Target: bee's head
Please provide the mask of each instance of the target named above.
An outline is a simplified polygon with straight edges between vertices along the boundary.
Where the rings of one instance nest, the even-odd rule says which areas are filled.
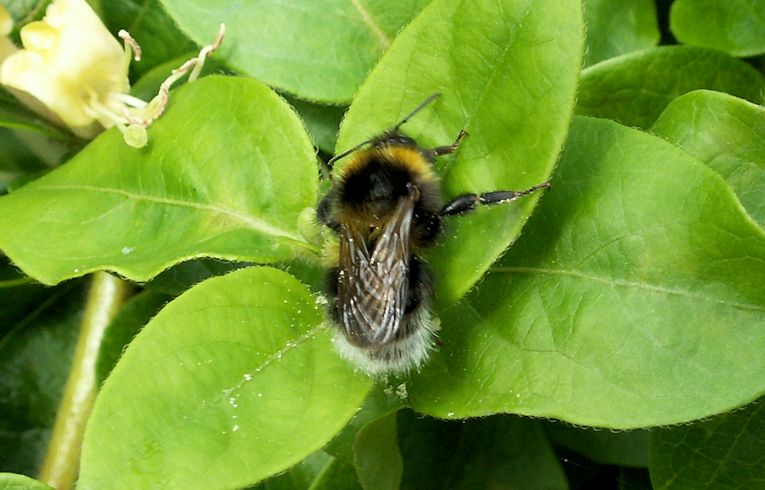
[[[416,148],[418,147],[417,142],[412,138],[404,134],[397,130],[391,130],[377,137],[371,141],[371,148],[380,149],[390,146],[394,146]]]

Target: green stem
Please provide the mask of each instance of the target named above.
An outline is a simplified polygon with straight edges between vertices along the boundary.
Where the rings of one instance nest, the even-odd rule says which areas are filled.
[[[129,284],[104,272],[94,273],[88,295],[74,357],[49,444],[38,478],[57,490],[67,490],[73,487],[79,465],[80,447],[85,426],[93,404],[97,389],[95,373],[95,365],[105,328],[118,311],[131,291]]]
[[[0,280],[0,288],[12,288],[29,284],[34,284],[35,281],[33,279],[26,277],[21,277],[14,279]]]

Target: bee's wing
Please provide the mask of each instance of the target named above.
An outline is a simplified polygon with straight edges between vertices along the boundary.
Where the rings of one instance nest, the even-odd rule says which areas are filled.
[[[371,252],[362,236],[351,227],[342,225],[340,245],[340,274],[338,284],[338,303],[340,322],[346,336],[351,343],[358,346],[382,345],[392,340],[400,329],[401,321],[405,311],[409,284],[410,232],[415,200],[412,194],[400,200]]]

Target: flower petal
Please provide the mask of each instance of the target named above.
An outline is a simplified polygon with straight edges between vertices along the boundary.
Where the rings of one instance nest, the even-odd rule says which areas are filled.
[[[35,98],[60,120],[78,134],[86,137],[93,136],[94,123],[98,121],[105,127],[113,126],[113,121],[104,118],[91,108],[95,100],[102,107],[110,107],[111,94],[128,92],[129,86],[123,49],[84,0],[56,0],[48,8],[42,21],[33,22],[23,27],[20,34],[24,48],[8,57],[0,67],[0,83]],[[31,106],[43,114],[37,103]]]

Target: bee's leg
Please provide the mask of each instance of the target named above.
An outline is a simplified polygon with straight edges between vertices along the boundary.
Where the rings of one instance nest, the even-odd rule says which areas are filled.
[[[433,275],[430,269],[423,260],[414,255],[410,258],[409,265],[409,281],[406,300],[405,314],[410,313],[419,307],[430,305],[431,299],[433,295],[434,287]]]
[[[439,156],[450,154],[455,152],[458,148],[460,144],[464,137],[469,134],[463,129],[459,133],[457,137],[454,142],[450,145],[437,147],[429,150],[425,150],[426,155],[432,160]]]
[[[332,320],[336,323],[340,323],[339,313],[337,309],[338,286],[339,268],[335,267],[327,271],[324,281],[324,291],[327,296],[328,304],[328,312]]]
[[[550,182],[545,182],[522,191],[496,191],[480,194],[464,194],[456,197],[443,206],[440,212],[442,216],[461,214],[473,210],[479,205],[488,205],[506,203],[514,200],[522,196],[530,194],[541,188],[550,188]]]
[[[336,217],[333,214],[333,207],[337,192],[333,188],[319,203],[316,212],[316,216],[318,221],[332,229],[339,232],[340,228],[340,224]]]

